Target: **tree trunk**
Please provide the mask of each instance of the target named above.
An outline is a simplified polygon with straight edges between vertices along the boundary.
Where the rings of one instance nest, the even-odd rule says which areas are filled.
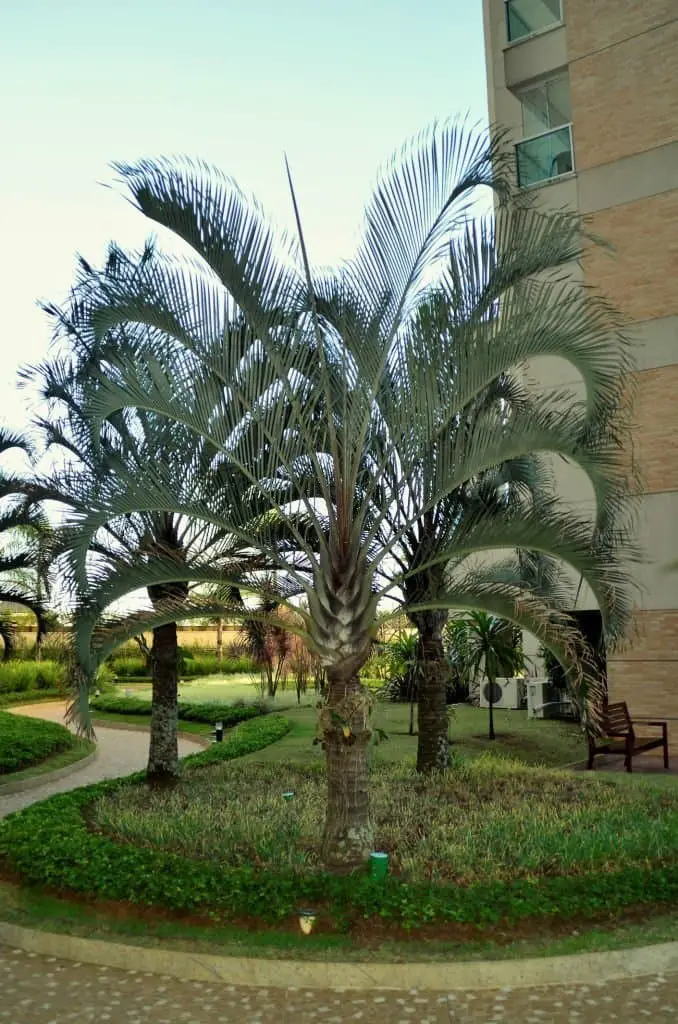
[[[495,679],[488,676],[489,682],[489,740],[495,740],[494,717],[494,693]]]
[[[357,674],[346,680],[332,670],[328,670],[327,702],[319,714],[326,756],[328,785],[328,801],[322,847],[323,860],[328,868],[338,874],[348,873],[363,866],[373,848],[373,834],[369,811],[369,778],[367,754],[371,731],[369,724],[371,704],[369,693],[360,683]]]
[[[418,728],[417,771],[423,773],[446,769],[449,765],[448,722],[446,692],[448,672],[441,632],[447,617],[446,613],[437,611],[416,613],[412,619],[419,633],[416,659],[418,686]]]
[[[221,672],[223,660],[223,619],[219,616],[216,621],[216,640],[218,671]]]
[[[176,623],[170,623],[153,629],[152,661],[153,665],[152,702],[149,757],[147,771],[147,780],[151,786],[173,786],[179,778],[178,740],[177,735],[178,709],[178,674],[177,670],[178,648]]]

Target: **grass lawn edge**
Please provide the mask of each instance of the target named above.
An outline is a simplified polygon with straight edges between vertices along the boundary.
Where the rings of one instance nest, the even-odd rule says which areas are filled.
[[[678,967],[678,912],[605,930],[598,927],[552,942],[524,941],[507,944],[475,943],[452,945],[410,942],[390,945],[377,949],[359,950],[321,936],[255,934],[228,927],[200,928],[165,922],[152,926],[145,920],[113,918],[97,907],[86,907],[6,882],[0,882],[0,942],[31,951],[60,957],[202,980],[215,977],[237,984],[326,986],[334,984],[347,988],[378,988],[407,989],[418,986],[436,989],[515,987],[557,983],[585,983],[660,972]]]
[[[52,755],[37,764],[23,770],[0,776],[0,780],[4,779],[8,781],[0,781],[0,796],[28,790],[67,776],[85,767],[96,759],[97,753],[96,743],[82,738],[77,738],[72,746],[65,750]]]

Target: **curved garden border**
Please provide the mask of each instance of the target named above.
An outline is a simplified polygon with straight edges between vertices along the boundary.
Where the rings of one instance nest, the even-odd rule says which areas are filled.
[[[93,763],[98,756],[98,750],[96,749],[78,760],[68,765],[50,772],[44,772],[22,780],[0,784],[0,797],[38,788],[76,773]]]
[[[518,960],[434,963],[407,963],[387,964],[241,958],[136,946],[39,931],[0,921],[0,943],[29,952],[120,969],[154,973],[201,982],[220,982],[241,986],[321,989],[378,990],[406,991],[413,988],[434,991],[473,990],[592,984],[678,971],[678,942],[626,950]]]

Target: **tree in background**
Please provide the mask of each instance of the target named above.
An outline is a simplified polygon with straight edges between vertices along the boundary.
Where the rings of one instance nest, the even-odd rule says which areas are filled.
[[[465,656],[469,673],[473,684],[483,686],[483,677],[487,679],[486,689],[489,708],[489,740],[495,740],[494,717],[494,705],[498,699],[496,679],[504,677],[513,677],[524,670],[524,656],[520,642],[520,636],[513,624],[505,620],[481,611],[473,611],[468,614],[466,622],[467,628],[465,641],[466,647]]]

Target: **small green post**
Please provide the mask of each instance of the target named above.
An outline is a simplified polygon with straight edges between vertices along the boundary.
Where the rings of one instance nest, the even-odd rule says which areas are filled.
[[[295,791],[287,791],[282,793],[283,797],[286,801],[290,801],[294,799],[295,795]]]
[[[370,855],[370,878],[377,880],[383,880],[388,876],[389,868],[389,855],[384,852],[372,852]]]

